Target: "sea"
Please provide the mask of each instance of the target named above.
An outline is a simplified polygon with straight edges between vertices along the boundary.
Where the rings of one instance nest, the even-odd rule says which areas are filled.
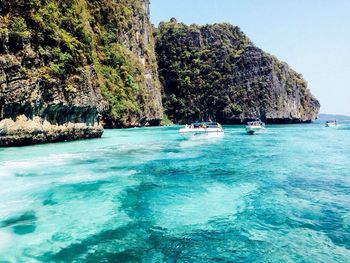
[[[245,134],[244,126],[224,126],[225,134],[220,137],[195,136],[190,138],[184,138],[177,133],[180,126],[106,130],[102,138],[89,140],[0,149],[0,262],[276,262],[350,262],[350,122],[342,121],[337,127],[325,128],[323,122],[307,124],[279,125],[267,125],[264,133],[256,135]]]

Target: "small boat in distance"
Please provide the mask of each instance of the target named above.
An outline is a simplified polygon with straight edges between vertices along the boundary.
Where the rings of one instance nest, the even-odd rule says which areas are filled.
[[[265,123],[263,123],[263,122],[259,120],[257,121],[248,122],[246,126],[246,132],[249,134],[253,135],[264,131],[265,129]]]
[[[219,123],[215,122],[194,122],[196,123],[192,123],[189,125],[186,124],[184,128],[179,129],[179,133],[183,136],[202,135],[210,135],[208,136],[215,135],[223,135],[224,131],[222,127]]]
[[[337,126],[337,121],[336,120],[334,121],[326,121],[325,126],[326,127],[333,127]]]

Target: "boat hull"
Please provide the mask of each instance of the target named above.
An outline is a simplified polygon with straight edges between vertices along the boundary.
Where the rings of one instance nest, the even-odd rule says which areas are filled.
[[[246,132],[251,135],[256,135],[254,134],[262,133],[264,130],[264,128],[260,126],[246,126]]]
[[[184,137],[202,136],[211,137],[219,137],[224,135],[224,130],[221,128],[181,128],[179,131],[180,135]]]

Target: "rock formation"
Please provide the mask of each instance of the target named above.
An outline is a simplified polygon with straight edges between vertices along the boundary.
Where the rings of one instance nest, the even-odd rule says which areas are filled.
[[[39,116],[53,123],[80,122],[93,123],[98,113],[102,115],[106,126],[112,127],[131,126],[149,122],[158,122],[162,115],[161,96],[156,64],[152,31],[149,21],[148,0],[132,1],[128,0],[108,1],[96,0],[92,1],[80,0],[53,1],[25,0],[3,0],[0,5],[0,119],[11,118],[24,114],[28,117]]]
[[[62,1],[48,0],[2,0],[0,6],[0,122],[0,145],[22,145],[43,142],[95,137],[101,137],[103,130],[102,125],[109,128],[147,125],[158,125],[163,116],[163,123],[175,122],[180,123],[210,118],[225,123],[239,123],[252,118],[260,118],[268,122],[284,123],[289,122],[305,122],[315,119],[320,105],[311,94],[302,76],[274,57],[257,48],[238,28],[227,24],[219,24],[204,26],[187,26],[174,20],[160,25],[154,32],[149,20],[149,0],[66,0]],[[167,115],[163,115],[162,99]],[[36,129],[25,129],[26,124]],[[156,50],[153,33],[157,40]],[[161,82],[164,90],[161,96]]]
[[[228,24],[218,24],[202,26],[193,25],[188,26],[173,19],[169,22],[161,23],[156,33],[156,52],[158,60],[160,78],[163,86],[163,102],[166,114],[175,122],[184,123],[192,121],[213,119],[223,123],[241,123],[247,120],[258,118],[269,123],[287,123],[308,122],[316,118],[319,110],[320,104],[311,94],[304,79],[287,65],[271,55],[258,48],[241,32],[239,28]]]
[[[66,141],[93,138],[100,138],[103,133],[103,126],[97,123],[93,125],[87,125],[84,123],[73,123],[69,122],[61,125],[51,123],[36,116],[29,120],[24,114],[20,116],[17,116],[15,122],[11,119],[5,119],[0,122],[0,146],[4,147],[13,146],[22,146],[42,143]]]

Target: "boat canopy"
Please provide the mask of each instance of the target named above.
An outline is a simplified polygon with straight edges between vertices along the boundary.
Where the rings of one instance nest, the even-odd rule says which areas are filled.
[[[264,126],[265,125],[262,121],[258,120],[259,121],[255,121],[247,122],[247,125],[250,126],[260,125]]]
[[[195,126],[204,125],[208,125],[209,126],[214,125],[218,125],[218,123],[216,122],[195,122],[190,124]]]

